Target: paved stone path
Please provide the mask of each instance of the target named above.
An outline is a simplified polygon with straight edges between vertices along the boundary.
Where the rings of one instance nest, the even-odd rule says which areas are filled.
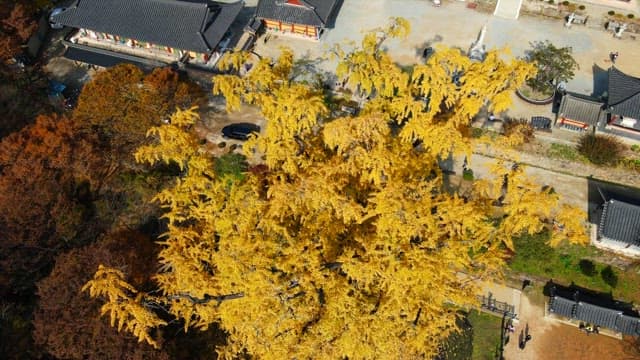
[[[522,3],[522,0],[498,0],[496,6],[495,10],[493,14],[495,16],[507,19],[518,19]]]
[[[273,35],[266,44],[260,38],[256,45],[256,52],[264,56],[276,57],[281,46],[291,47],[298,57],[315,59],[326,53],[333,46],[349,41],[359,42],[366,31],[385,25],[390,17],[403,17],[411,22],[412,32],[406,40],[390,41],[384,45],[400,65],[410,65],[418,63],[425,46],[442,44],[467,50],[476,38],[483,25],[488,25],[485,41],[487,48],[509,48],[513,56],[522,56],[530,47],[530,42],[548,40],[560,47],[569,46],[573,47],[573,54],[580,67],[575,76],[568,84],[569,90],[590,95],[594,88],[593,79],[594,66],[606,69],[611,66],[608,55],[612,50],[621,52],[616,66],[631,75],[640,76],[640,67],[636,64],[640,55],[640,40],[616,39],[606,30],[577,26],[567,29],[561,20],[538,17],[521,16],[518,20],[502,18],[466,8],[466,2],[446,1],[439,7],[434,7],[430,1],[420,0],[349,0],[344,2],[336,21],[335,28],[330,30],[317,42]],[[334,71],[337,59],[321,61],[318,66],[322,71]],[[517,111],[520,106],[529,114],[547,110],[548,106],[538,107],[544,110],[532,110],[524,103],[516,102],[513,111]],[[592,0],[602,2],[606,0]]]

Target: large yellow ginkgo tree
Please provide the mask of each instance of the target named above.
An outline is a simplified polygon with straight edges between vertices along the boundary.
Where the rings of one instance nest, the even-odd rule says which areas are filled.
[[[155,197],[165,208],[168,230],[162,237],[157,282],[159,291],[142,294],[124,281],[126,275],[115,269],[101,268],[85,287],[92,295],[107,299],[102,311],[111,315],[112,322],[154,345],[153,329],[165,324],[167,314],[183,322],[185,327],[206,328],[215,322],[228,333],[228,345],[218,350],[223,359],[246,353],[257,359],[396,359],[429,358],[436,354],[444,338],[454,331],[459,308],[477,306],[476,294],[481,280],[499,279],[507,250],[512,248],[512,236],[549,229],[555,233],[554,241],[586,242],[582,212],[560,206],[558,195],[525,177],[521,167],[496,166],[493,178],[475,181],[472,191],[463,196],[445,186],[445,176],[438,166],[439,160],[452,154],[471,154],[470,120],[484,105],[496,112],[506,109],[512,92],[536,70],[520,60],[505,61],[502,53],[490,50],[484,62],[473,62],[457,49],[439,48],[431,58],[407,71],[396,65],[380,45],[385,39],[408,34],[407,21],[393,18],[391,25],[366,35],[361,45],[349,51],[337,46],[331,52],[340,61],[335,74],[365,102],[359,114],[335,117],[328,109],[322,89],[294,81],[292,52],[285,50],[275,62],[262,58],[247,75],[216,75],[213,92],[225,96],[230,112],[244,103],[258,106],[266,120],[266,128],[243,146],[247,156],[262,162],[240,179],[229,179],[214,172],[213,161],[187,129],[199,119],[194,109],[177,111],[170,123],[150,130],[157,143],[139,149],[135,157],[142,162],[175,162],[184,170],[175,184]],[[222,65],[237,70],[244,54],[226,58]]]

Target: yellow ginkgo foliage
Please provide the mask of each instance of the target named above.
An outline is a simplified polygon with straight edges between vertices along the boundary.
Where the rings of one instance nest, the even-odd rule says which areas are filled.
[[[213,160],[197,148],[198,143],[185,129],[198,118],[194,111],[178,111],[170,123],[149,131],[157,143],[138,150],[138,161],[176,161],[184,170],[176,184],[156,196],[167,212],[168,229],[161,239],[160,269],[156,279],[159,289],[153,296],[137,293],[122,282],[122,275],[101,270],[87,286],[92,294],[107,298],[104,310],[136,332],[138,338],[149,341],[148,329],[161,325],[155,317],[137,314],[141,309],[153,314],[149,301],[159,303],[186,326],[204,329],[215,322],[228,333],[228,345],[218,350],[222,358],[230,359],[243,351],[259,359],[427,359],[434,355],[443,339],[456,329],[457,309],[475,305],[479,281],[499,278],[507,249],[512,248],[512,237],[524,232],[533,233],[547,228],[555,232],[554,242],[584,243],[583,213],[560,206],[557,194],[526,179],[521,167],[498,164],[491,179],[477,181],[470,195],[449,190],[437,162],[450,154],[470,154],[469,122],[483,105],[499,111],[508,107],[508,95],[534,71],[521,60],[504,61],[497,51],[490,51],[484,63],[472,62],[458,50],[439,48],[433,57],[408,72],[398,67],[380,47],[386,37],[406,35],[409,27],[403,19],[395,19],[390,27],[368,35],[356,50],[333,49],[340,59],[337,73],[363,98],[368,98],[358,115],[333,118],[319,90],[293,80],[293,55],[287,50],[274,64],[263,58],[246,76],[224,75],[214,77],[214,93],[225,95],[230,111],[245,102],[259,107],[266,120],[266,129],[244,145],[245,153],[264,160],[242,179],[230,181],[214,173]],[[225,66],[239,66],[233,58]],[[135,301],[139,307],[121,307]]]

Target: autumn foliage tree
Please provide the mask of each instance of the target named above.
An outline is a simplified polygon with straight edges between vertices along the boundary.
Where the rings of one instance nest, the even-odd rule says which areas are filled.
[[[30,36],[34,33],[37,28],[37,23],[34,14],[35,7],[29,4],[19,3],[6,4],[1,2],[2,9],[0,12],[0,61],[5,61],[19,53],[21,45],[26,43]],[[11,9],[10,13],[5,13],[5,9]]]
[[[29,124],[33,123],[38,114],[49,114],[55,110],[50,103],[47,94],[48,80],[45,75],[37,69],[28,69],[23,72],[14,71],[0,64],[0,109],[2,109],[2,120],[0,123],[0,140],[10,133],[18,130]]]
[[[449,154],[470,154],[469,121],[485,103],[496,113],[507,108],[511,92],[533,73],[532,66],[518,60],[504,61],[499,51],[490,51],[484,63],[473,62],[458,50],[442,48],[409,73],[398,67],[380,47],[385,38],[405,36],[409,31],[407,21],[395,18],[390,26],[366,35],[360,46],[353,50],[333,49],[339,60],[337,71],[362,98],[369,98],[358,115],[331,118],[320,90],[292,80],[293,54],[286,49],[274,63],[262,58],[245,77],[222,75],[214,77],[214,93],[226,96],[228,110],[235,110],[244,102],[258,106],[267,121],[264,131],[244,144],[246,155],[264,160],[243,178],[216,176],[212,159],[199,148],[197,139],[186,131],[199,119],[194,110],[178,111],[169,123],[149,131],[155,143],[141,147],[135,154],[138,161],[153,163],[162,161],[177,163],[184,171],[174,186],[159,193],[156,198],[165,208],[168,225],[159,256],[160,270],[156,277],[160,292],[144,292],[128,283],[124,272],[103,266],[84,289],[105,301],[101,310],[118,320],[138,337],[156,345],[152,332],[164,322],[152,305],[160,302],[187,327],[205,329],[216,322],[229,333],[229,343],[217,351],[227,360],[244,351],[258,359],[311,358],[342,359],[390,359],[429,358],[436,354],[444,338],[457,329],[458,307],[475,307],[479,281],[499,278],[507,249],[513,249],[512,237],[524,232],[534,233],[546,228],[555,230],[553,245],[565,240],[585,243],[582,212],[559,206],[557,195],[524,177],[521,167],[494,166],[495,177],[474,182],[475,191],[467,197],[446,190],[437,160]],[[234,55],[224,60],[221,66],[238,66]],[[460,76],[460,81],[453,83],[453,74]],[[563,226],[553,226],[553,218]]]
[[[0,139],[9,133],[33,122],[37,114],[47,113],[52,110],[47,98],[47,80],[38,67],[30,67],[22,71],[16,71],[15,67],[9,66],[10,59],[24,51],[24,46],[37,27],[35,13],[37,5],[30,1],[18,1],[0,0],[0,107],[2,115],[2,121],[0,121]]]
[[[58,251],[78,245],[88,229],[83,221],[91,214],[90,197],[91,189],[98,188],[111,172],[110,164],[102,159],[94,148],[90,137],[76,138],[73,123],[67,118],[55,116],[39,116],[35,123],[4,138],[0,143],[0,239],[0,263],[3,269],[0,284],[1,293],[5,295],[22,293],[46,268]]]
[[[79,98],[77,106],[73,113],[73,118],[79,126],[89,133],[96,132],[108,146],[114,157],[126,160],[133,150],[144,142],[146,133],[149,128],[161,124],[178,107],[184,108],[193,105],[203,105],[207,98],[202,89],[194,83],[181,77],[178,73],[170,68],[158,68],[146,76],[137,66],[122,64],[98,73],[92,81],[85,85]]]
[[[36,343],[44,348],[49,354],[62,359],[169,359],[168,354],[155,350],[147,344],[138,342],[136,338],[127,333],[120,333],[114,328],[110,326],[109,321],[99,315],[99,306],[80,290],[100,264],[127,269],[129,281],[137,287],[144,289],[155,269],[153,259],[155,255],[153,240],[137,231],[123,230],[111,233],[92,245],[67,252],[58,256],[55,266],[49,276],[38,283],[38,305],[34,315],[34,338]]]
[[[110,227],[112,223],[129,204],[124,198],[136,199],[138,175],[124,174],[128,158],[120,153],[143,142],[148,128],[158,123],[176,108],[194,102],[201,105],[205,97],[203,91],[193,83],[183,79],[172,69],[158,69],[147,75],[134,66],[121,66],[102,72],[83,89],[78,108],[70,119],[53,115],[39,116],[35,123],[9,135],[0,142],[0,232],[1,242],[0,263],[3,267],[0,284],[2,294],[23,292],[46,271],[57,253],[92,241],[96,235]],[[162,186],[157,181],[163,174],[144,175],[141,182],[150,189]],[[145,212],[137,211],[139,217]]]

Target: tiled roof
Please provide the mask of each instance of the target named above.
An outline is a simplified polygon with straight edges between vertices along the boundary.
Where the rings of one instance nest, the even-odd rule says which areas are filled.
[[[597,101],[588,99],[567,93],[563,97],[562,99],[558,116],[588,124],[594,126],[599,122],[603,115],[602,108],[604,104]]]
[[[634,245],[640,245],[640,206],[630,204],[617,200],[611,199],[604,204],[599,230],[599,235],[606,238]]]
[[[621,311],[614,310],[582,302],[577,302],[574,318],[580,320],[597,325],[603,326],[612,329],[617,330],[616,322],[618,317],[622,315]]]
[[[243,7],[243,3],[239,1],[234,3],[222,3],[199,1],[194,2],[173,0],[77,0],[74,4],[52,18],[52,21],[69,27],[82,28],[170,47],[204,53],[212,51],[222,38]]]
[[[623,72],[614,67],[609,68],[608,105],[610,112],[627,117],[636,119],[640,119],[640,78],[633,77],[623,73]]]
[[[550,298],[549,303],[549,312],[572,319],[583,321],[592,324],[609,328],[624,334],[635,335],[640,335],[640,318],[626,315],[620,310],[611,309],[579,301],[570,300],[556,295]]]
[[[574,313],[574,309],[576,302],[571,300],[566,299],[562,297],[555,296],[550,298],[549,303],[549,311],[556,314],[569,318],[573,318],[575,314]]]
[[[299,24],[320,27],[326,27],[339,4],[341,0],[259,0],[256,12],[256,17],[262,19],[271,19],[293,24]]]
[[[640,335],[640,319],[630,316],[626,315],[622,315],[618,317],[616,324],[616,330],[617,330],[625,334]]]

